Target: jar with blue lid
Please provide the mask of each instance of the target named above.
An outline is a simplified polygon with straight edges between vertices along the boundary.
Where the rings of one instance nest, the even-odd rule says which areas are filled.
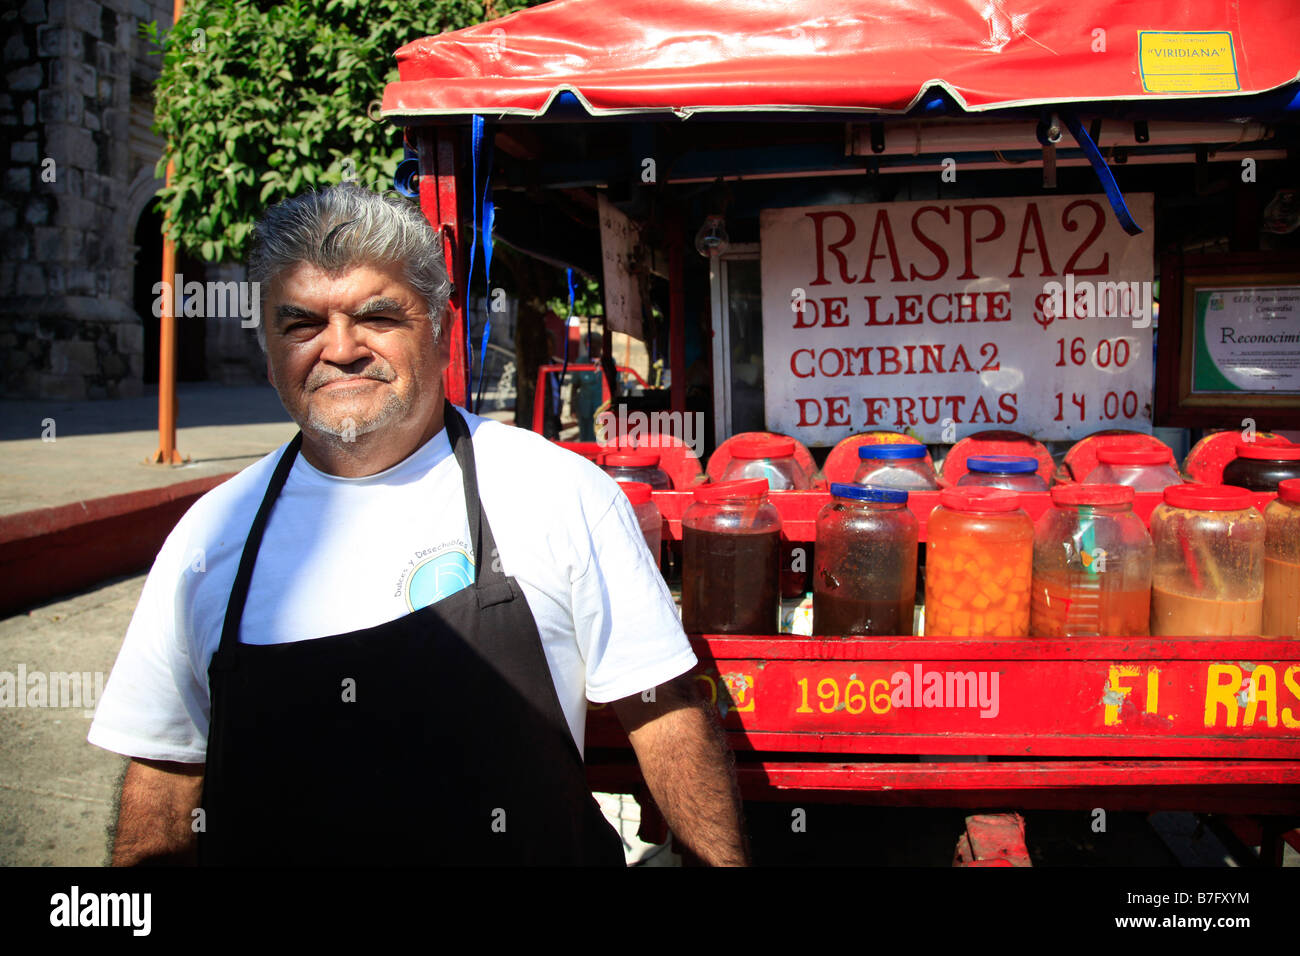
[[[902,490],[853,484],[831,483],[832,501],[821,509],[817,517],[813,593],[813,630],[818,635],[912,636],[918,548],[918,522],[907,506],[908,494]]]
[[[1037,458],[1005,455],[970,456],[965,462],[968,472],[959,479],[957,486],[978,486],[1000,488],[1018,492],[1046,492],[1049,486],[1038,473],[1039,463]]]
[[[940,487],[933,467],[929,460],[926,446],[919,444],[882,444],[863,444],[857,449],[860,463],[854,478],[854,484],[891,488],[908,491],[927,491],[936,490]]]

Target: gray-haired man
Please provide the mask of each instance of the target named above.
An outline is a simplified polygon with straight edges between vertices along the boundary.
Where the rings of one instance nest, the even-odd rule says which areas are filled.
[[[468,414],[444,401],[442,375],[449,363],[447,283],[437,236],[412,204],[344,185],[280,203],[259,224],[250,273],[263,284],[267,373],[301,432],[295,440],[201,498],[178,524],[154,563],[88,739],[132,758],[123,787],[114,862],[297,863],[622,863],[621,845],[586,788],[581,753],[587,700],[611,703],[626,727],[651,791],[677,836],[708,863],[745,863],[736,789],[722,737],[691,689],[688,672],[696,662],[628,503],[616,485],[592,465],[533,434]]]

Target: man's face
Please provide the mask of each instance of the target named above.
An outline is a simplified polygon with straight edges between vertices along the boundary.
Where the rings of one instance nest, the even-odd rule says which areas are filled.
[[[266,304],[268,376],[294,421],[305,431],[325,440],[346,441],[396,425],[418,428],[442,403],[442,374],[449,362],[446,334],[435,347],[425,300],[407,284],[399,265],[361,265],[335,277],[307,262],[283,271],[269,287]]]

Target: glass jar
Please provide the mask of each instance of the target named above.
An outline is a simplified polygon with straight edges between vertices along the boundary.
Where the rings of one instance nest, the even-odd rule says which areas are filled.
[[[812,486],[811,478],[794,457],[795,443],[793,439],[780,436],[756,436],[737,440],[731,444],[732,457],[724,469],[721,480],[729,481],[753,478],[764,478],[772,491],[807,490]],[[782,599],[802,598],[807,591],[812,562],[808,547],[799,544],[787,543],[782,546],[780,592]]]
[[[853,480],[855,484],[909,491],[921,491],[938,490],[940,486],[933,468],[926,460],[927,449],[924,445],[908,444],[863,444],[857,450],[860,463]]]
[[[1262,621],[1265,519],[1252,505],[1253,493],[1237,487],[1184,484],[1164,489],[1164,501],[1151,513],[1150,530],[1155,546],[1152,588],[1151,634],[1155,636],[1231,636],[1260,634]]]
[[[1222,479],[1223,484],[1260,492],[1277,492],[1281,481],[1300,477],[1300,446],[1275,444],[1269,445],[1252,442],[1239,441],[1236,446],[1237,457],[1224,468]]]
[[[1172,464],[1169,453],[1158,449],[1123,450],[1119,449],[1100,449],[1097,454],[1098,465],[1086,476],[1085,484],[1125,485],[1141,492],[1161,492],[1167,487],[1182,483],[1182,478]]]
[[[1300,637],[1300,479],[1286,479],[1279,483],[1278,498],[1269,503],[1264,512],[1266,532],[1264,571],[1264,596],[1262,634],[1271,636]]]
[[[697,486],[694,491],[694,501],[683,514],[683,559],[682,600],[683,628],[689,633],[779,634],[780,595],[779,588],[781,519],[778,511],[768,500],[766,479],[757,478]]]
[[[1034,528],[1029,516],[1019,507],[1019,495],[1010,491],[988,487],[951,488],[940,492],[940,504],[929,515],[925,593],[925,636],[981,637],[986,636],[1021,637],[1028,636]]]
[[[820,510],[816,520],[816,559],[813,578],[813,633],[829,635],[911,636],[913,631],[919,523],[906,506],[907,491],[834,483],[830,485],[832,500]]]
[[[659,467],[660,455],[652,452],[636,451],[612,452],[605,455],[601,467],[618,482],[630,481],[648,484],[654,490],[672,490],[673,484],[670,476]]]
[[[811,477],[795,459],[795,440],[780,436],[757,436],[735,440],[730,447],[731,459],[724,468],[720,482],[761,477],[768,481],[770,489],[774,491],[793,490],[806,490],[812,487]]]
[[[957,487],[989,487],[1021,492],[1047,491],[1048,485],[1038,473],[1039,463],[1036,458],[1015,456],[990,455],[986,456],[972,456],[966,459],[967,473],[957,481]]]
[[[1144,523],[1133,512],[1134,489],[1122,485],[1070,484],[1051,489],[1052,506],[1035,523],[1030,633],[1033,637],[1100,636],[1146,636],[1149,632],[1153,545]]]
[[[652,499],[652,489],[648,484],[640,482],[620,482],[620,487],[632,505],[647,545],[655,561],[657,567],[661,568],[662,515]]]

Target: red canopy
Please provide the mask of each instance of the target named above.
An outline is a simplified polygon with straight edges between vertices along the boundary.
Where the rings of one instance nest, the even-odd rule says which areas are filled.
[[[977,111],[1026,104],[1257,93],[1293,83],[1300,74],[1295,0],[1012,0],[556,0],[495,21],[411,43],[397,50],[400,80],[386,87],[382,108],[388,118],[446,114],[541,115],[558,93],[573,92],[592,114],[799,109],[901,113],[915,106],[927,87],[941,86],[966,110]]]

